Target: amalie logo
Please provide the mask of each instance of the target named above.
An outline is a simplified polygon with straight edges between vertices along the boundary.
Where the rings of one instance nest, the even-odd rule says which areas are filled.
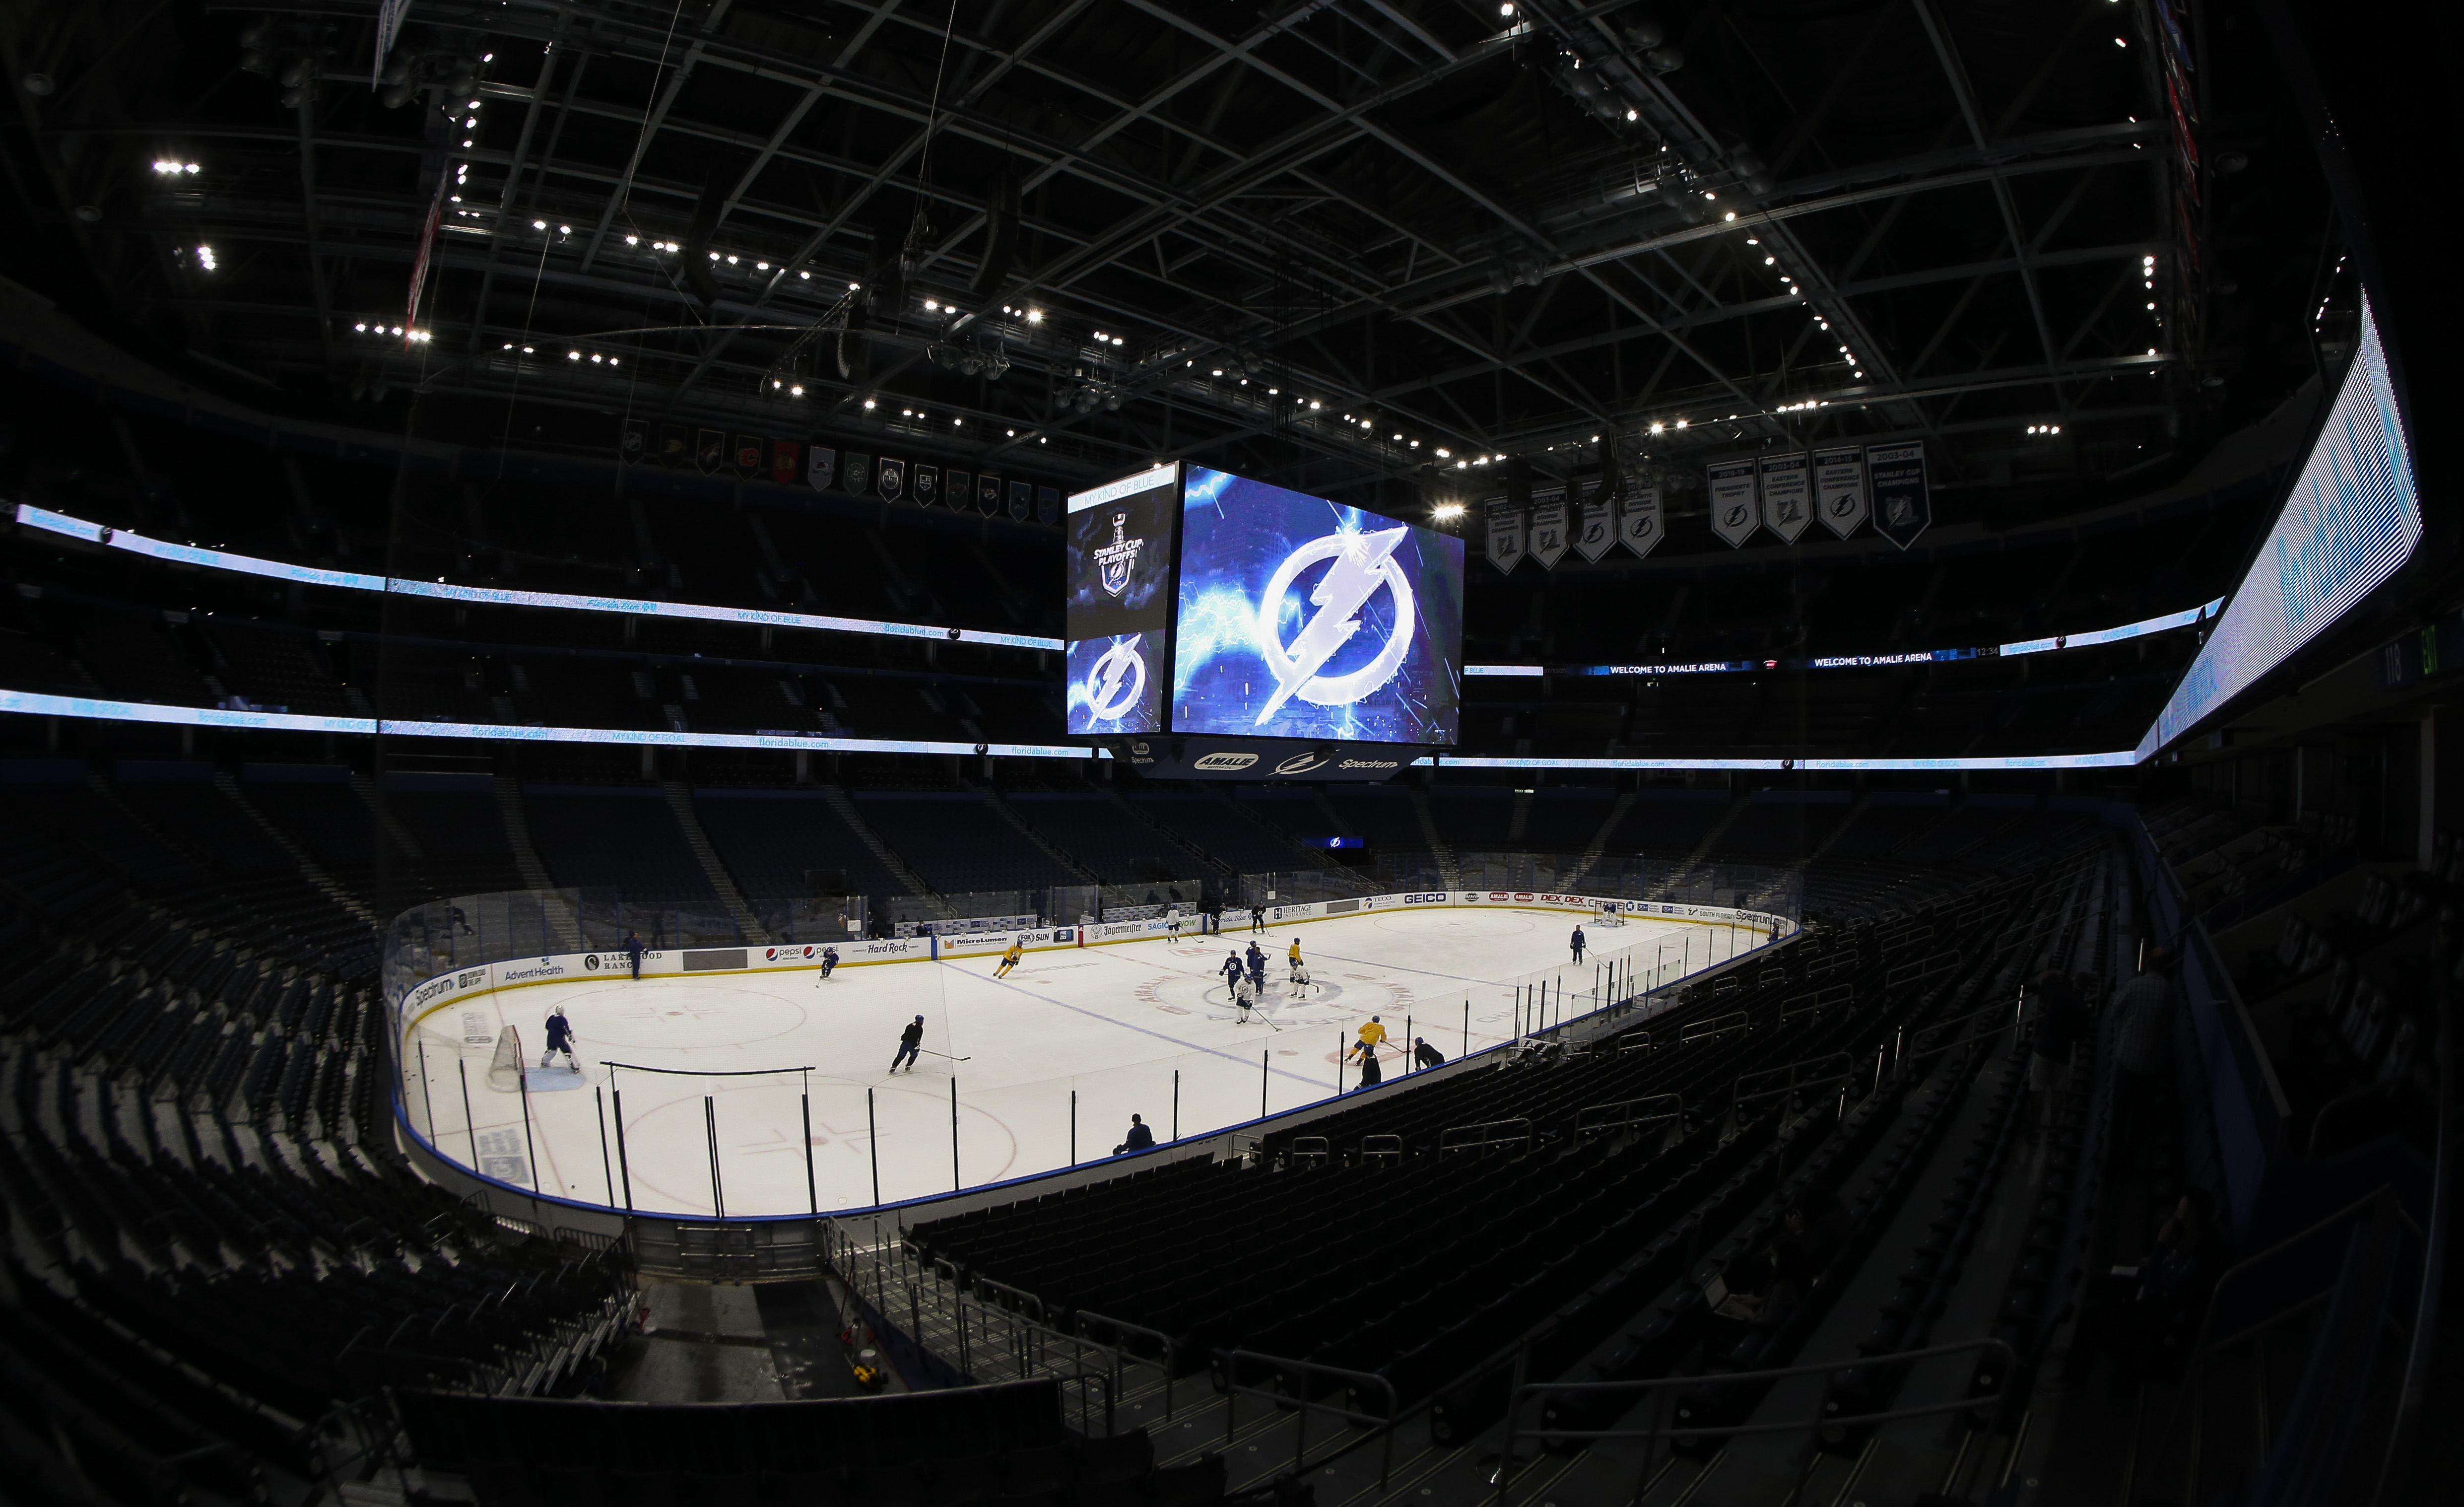
[[[1259,763],[1259,754],[1244,752],[1217,752],[1207,754],[1197,760],[1192,766],[1195,770],[1224,772],[1244,769]]]

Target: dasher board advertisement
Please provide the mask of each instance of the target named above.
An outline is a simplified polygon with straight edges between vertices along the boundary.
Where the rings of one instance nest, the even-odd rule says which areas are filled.
[[[1071,735],[1140,734],[1161,731],[1173,606],[1172,576],[1180,506],[1180,466],[1172,462],[1070,497],[1066,528],[1067,726]]]

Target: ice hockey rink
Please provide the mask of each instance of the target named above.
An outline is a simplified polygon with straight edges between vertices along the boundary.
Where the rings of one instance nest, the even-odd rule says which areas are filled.
[[[1358,1087],[1359,1067],[1340,1062],[1361,1025],[1378,1016],[1391,1037],[1380,1061],[1389,1083],[1404,1071],[1410,1031],[1452,1058],[1507,1040],[1540,979],[1569,1013],[1581,1010],[1605,960],[1631,959],[1637,975],[1713,964],[1759,941],[1749,928],[1639,918],[1621,927],[1587,926],[1592,957],[1570,964],[1571,912],[1446,907],[1278,924],[1257,940],[1269,958],[1263,1010],[1238,1022],[1220,967],[1252,938],[1227,915],[1225,932],[1030,952],[1006,978],[994,978],[998,955],[841,967],[825,981],[808,969],[629,980],[601,976],[512,987],[455,1001],[420,1019],[405,1045],[407,1112],[443,1154],[495,1179],[554,1196],[671,1214],[797,1214],[891,1203],[1106,1159],[1140,1113],[1162,1142],[1246,1122]],[[526,1057],[528,1125],[521,1092],[491,1088],[488,1069],[504,1026],[515,1026]],[[560,1006],[574,1025],[581,1070],[539,1066],[544,1016]],[[920,1013],[926,1026],[920,1066],[889,1073],[904,1025]],[[1296,998],[1287,985],[1287,952],[1297,937],[1314,984]]]

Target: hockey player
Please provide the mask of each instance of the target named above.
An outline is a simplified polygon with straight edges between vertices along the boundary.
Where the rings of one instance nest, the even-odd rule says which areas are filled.
[[[1232,994],[1236,1011],[1236,1024],[1249,1024],[1256,1007],[1258,991],[1255,986],[1245,975],[1235,974],[1232,983]]]
[[[920,1042],[923,1034],[925,1016],[917,1014],[902,1032],[898,1053],[894,1056],[890,1072],[898,1072],[903,1061],[910,1073],[920,1055]]]
[[[997,965],[994,976],[998,979],[1003,978],[1018,965],[1023,956],[1023,942],[1014,939]]]
[[[1416,1038],[1414,1060],[1419,1069],[1425,1070],[1442,1065],[1446,1059],[1440,1051],[1427,1042],[1426,1037]]]
[[[1248,980],[1255,990],[1263,997],[1265,982],[1265,959],[1264,953],[1253,945],[1246,960]]]
[[[1287,993],[1296,999],[1312,985],[1312,981],[1307,966],[1295,956],[1290,962]]]
[[[1377,1015],[1373,1015],[1371,1021],[1361,1026],[1358,1031],[1359,1045],[1373,1049],[1382,1045],[1387,1035]]]
[[[1267,929],[1265,915],[1265,906],[1254,904],[1251,908],[1251,932],[1256,933],[1265,933]]]
[[[1366,1036],[1365,1027],[1363,1038],[1355,1043],[1349,1055],[1356,1056],[1360,1066],[1359,1089],[1376,1086],[1382,1081],[1382,1073],[1377,1054],[1377,1045]]]
[[[561,1052],[566,1059],[567,1066],[577,1073],[581,1071],[573,1051],[574,1033],[562,1007],[554,1008],[544,1023],[546,1048],[539,1064],[541,1069],[547,1068],[556,1053]]]
[[[828,979],[840,961],[836,948],[825,946],[821,956],[820,980]]]
[[[644,949],[636,932],[628,930],[621,949],[629,959],[631,979],[639,981]]]
[[[1218,970],[1225,978],[1228,989],[1233,989],[1237,992],[1237,986],[1244,971],[1240,953],[1236,950],[1227,952],[1227,958]]]
[[[1586,946],[1586,938],[1581,926],[1578,922],[1573,930],[1570,942],[1572,952],[1572,961],[1575,965],[1581,963]]]
[[[1296,935],[1290,941],[1287,955],[1287,963],[1290,967],[1299,968],[1302,963],[1302,953],[1300,943]]]
[[[1169,937],[1175,942],[1178,940],[1182,925],[1182,917],[1177,905],[1167,912],[1167,929]]]

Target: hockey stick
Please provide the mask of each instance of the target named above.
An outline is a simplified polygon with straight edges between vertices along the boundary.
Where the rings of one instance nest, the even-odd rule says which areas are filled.
[[[942,1056],[950,1060],[958,1061],[972,1060],[972,1056],[955,1056],[951,1054],[937,1052],[928,1049],[918,1049],[929,1054]]]

